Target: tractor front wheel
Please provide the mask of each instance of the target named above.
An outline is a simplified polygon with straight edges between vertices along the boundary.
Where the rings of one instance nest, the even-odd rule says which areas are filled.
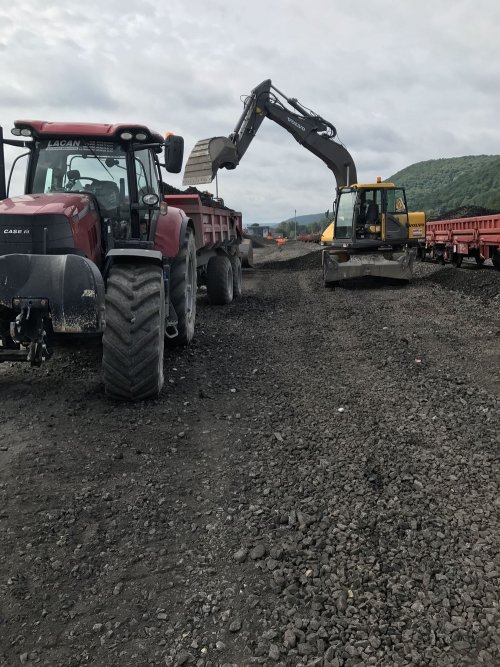
[[[135,264],[126,262],[113,265],[108,276],[105,306],[106,310],[106,325],[103,336],[103,370],[106,395],[118,400],[140,400],[157,397],[164,383],[163,365],[165,326],[165,295],[162,268],[155,264]]]

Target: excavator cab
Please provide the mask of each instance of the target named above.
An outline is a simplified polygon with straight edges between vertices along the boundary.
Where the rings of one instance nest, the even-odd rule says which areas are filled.
[[[334,284],[340,280],[364,276],[378,276],[408,281],[411,278],[415,249],[409,247],[410,238],[409,221],[404,188],[398,188],[394,184],[377,182],[373,184],[354,184],[349,186],[338,188],[333,226],[333,238],[328,242],[329,248],[323,251],[324,280],[326,285]]]

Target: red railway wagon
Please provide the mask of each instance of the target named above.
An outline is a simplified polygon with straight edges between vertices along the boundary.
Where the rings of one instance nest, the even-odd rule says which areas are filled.
[[[482,265],[486,259],[491,259],[496,269],[500,271],[500,215],[488,215],[484,216],[427,222],[424,256],[446,262],[451,262],[459,268],[463,259],[468,257],[475,258],[477,264]]]

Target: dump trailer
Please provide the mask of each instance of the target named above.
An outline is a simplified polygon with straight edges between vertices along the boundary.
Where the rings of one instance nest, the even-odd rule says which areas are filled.
[[[429,258],[460,267],[464,258],[474,258],[478,265],[482,265],[487,259],[491,259],[495,268],[500,271],[500,214],[471,217],[429,221],[427,224],[423,259]]]
[[[359,184],[353,158],[343,144],[338,141],[336,128],[330,122],[292,98],[286,96],[267,79],[260,84],[245,98],[243,111],[233,132],[227,137],[219,136],[201,140],[195,145],[185,166],[183,181],[186,185],[211,182],[220,168],[232,169],[236,168],[266,117],[284,128],[298,143],[323,161],[333,173],[337,187],[332,228],[334,232],[331,242],[323,251],[324,285],[332,285],[343,279],[368,275],[374,275],[405,280],[410,280],[419,241],[423,239],[425,228],[425,213],[408,214],[405,190],[388,183]]]
[[[17,139],[5,139],[0,127],[0,361],[25,361],[36,367],[50,357],[59,335],[102,335],[104,384],[107,395],[118,400],[139,400],[158,396],[164,381],[163,367],[165,342],[188,344],[194,336],[197,284],[206,283],[210,303],[225,304],[241,293],[241,264],[238,247],[242,239],[241,214],[225,207],[207,206],[196,196],[164,196],[160,166],[173,173],[181,172],[183,156],[183,137],[169,135],[166,139],[142,125],[63,123],[18,120],[12,131]],[[4,144],[24,149],[29,153],[24,196],[9,197],[6,186]]]

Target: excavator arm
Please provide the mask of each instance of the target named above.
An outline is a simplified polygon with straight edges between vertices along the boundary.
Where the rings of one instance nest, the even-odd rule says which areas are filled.
[[[183,180],[184,185],[212,182],[220,168],[234,169],[239,163],[266,116],[288,131],[296,141],[322,160],[333,173],[338,187],[349,185],[356,182],[356,170],[352,157],[344,146],[336,140],[336,129],[332,124],[300,104],[295,98],[288,98],[275,87],[268,78],[253,90],[244,103],[244,109],[232,134],[227,137],[214,137],[198,141],[194,147],[186,164]]]

